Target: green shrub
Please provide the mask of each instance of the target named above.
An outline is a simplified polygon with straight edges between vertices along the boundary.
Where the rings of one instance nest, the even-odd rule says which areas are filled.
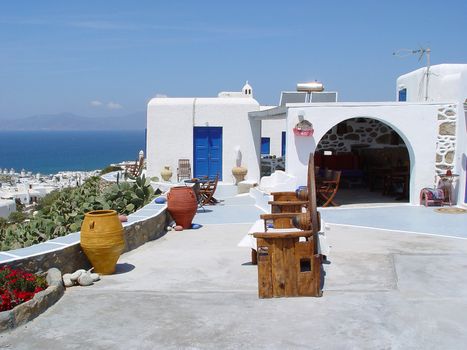
[[[27,222],[11,224],[0,229],[0,250],[14,249],[35,244],[73,232],[79,231],[86,212],[102,209],[112,209],[121,214],[129,214],[149,203],[154,197],[154,192],[149,182],[144,176],[138,178],[132,183],[124,183],[112,185],[101,192],[99,188],[100,179],[96,177],[90,178],[81,186],[74,188],[67,188],[60,191],[54,191],[41,201],[37,214]]]
[[[27,219],[27,216],[24,212],[20,211],[13,211],[15,212],[11,212],[8,217],[8,221],[12,223],[20,223]]]

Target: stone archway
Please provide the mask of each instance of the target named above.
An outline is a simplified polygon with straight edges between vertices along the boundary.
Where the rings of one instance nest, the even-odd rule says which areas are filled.
[[[315,155],[315,163],[321,167],[342,171],[340,198],[343,204],[364,203],[408,202],[409,194],[412,152],[410,148],[404,140],[404,136],[399,134],[394,128],[379,119],[368,117],[357,117],[344,120],[335,125],[324,134],[316,146]]]

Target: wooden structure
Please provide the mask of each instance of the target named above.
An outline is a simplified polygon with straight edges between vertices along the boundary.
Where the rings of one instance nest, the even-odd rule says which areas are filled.
[[[257,243],[258,284],[259,298],[306,296],[321,296],[321,274],[322,258],[318,251],[318,242],[319,220],[318,213],[316,209],[316,191],[313,160],[313,153],[309,157],[308,174],[308,200],[306,204],[307,214],[309,221],[308,230],[290,229],[294,217],[301,214],[296,212],[288,213],[273,213],[260,216],[265,222],[265,232],[254,233]],[[267,220],[272,220],[275,228],[273,233],[267,231]],[[294,206],[293,197],[289,197],[289,205]],[[282,231],[276,226],[280,226],[285,229]],[[297,204],[301,211],[302,204]]]
[[[126,165],[124,171],[124,177],[127,178],[133,179],[140,176],[142,173],[144,166],[145,159],[144,156],[140,155],[138,159],[132,164]]]
[[[213,196],[217,188],[218,181],[219,177],[217,174],[214,180],[208,180],[207,182],[201,183],[201,185],[199,190],[200,200],[200,204],[201,206],[208,205],[213,205],[218,203],[218,202]]]
[[[180,180],[187,179],[191,179],[191,169],[190,160],[188,159],[180,159],[178,160],[177,177],[177,181],[180,182]]]
[[[307,206],[309,200],[298,200],[296,192],[273,192],[273,201],[268,202],[271,206],[271,213],[302,213],[302,208]],[[294,226],[290,226],[290,219],[278,217],[276,221],[275,219],[274,226],[276,228],[288,228]]]
[[[328,205],[339,206],[335,201],[334,203],[334,198],[338,190],[341,176],[341,171],[333,170],[328,170],[326,176],[317,180],[317,187],[316,189],[320,202],[322,202],[322,207],[327,207]]]

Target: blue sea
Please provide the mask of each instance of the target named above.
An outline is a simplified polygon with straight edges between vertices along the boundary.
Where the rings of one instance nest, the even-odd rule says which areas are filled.
[[[112,163],[116,163],[126,160],[137,160],[140,149],[146,153],[145,144],[145,130],[137,131],[130,131],[0,131],[0,168],[14,168],[17,173],[22,169],[36,173],[53,174],[62,171],[70,170],[74,171],[79,170],[85,171],[101,169]]]

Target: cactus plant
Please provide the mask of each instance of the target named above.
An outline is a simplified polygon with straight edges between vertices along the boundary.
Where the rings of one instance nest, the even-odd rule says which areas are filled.
[[[92,210],[105,209],[112,209],[122,214],[128,215],[149,203],[154,197],[154,192],[149,181],[143,175],[131,183],[125,182],[108,186],[99,186],[100,179],[96,177],[88,179],[82,186],[74,188],[68,188],[61,191],[55,191],[48,195],[38,207],[38,213],[29,222],[15,223],[0,226],[0,250],[14,249],[29,246],[79,230],[85,213]]]

